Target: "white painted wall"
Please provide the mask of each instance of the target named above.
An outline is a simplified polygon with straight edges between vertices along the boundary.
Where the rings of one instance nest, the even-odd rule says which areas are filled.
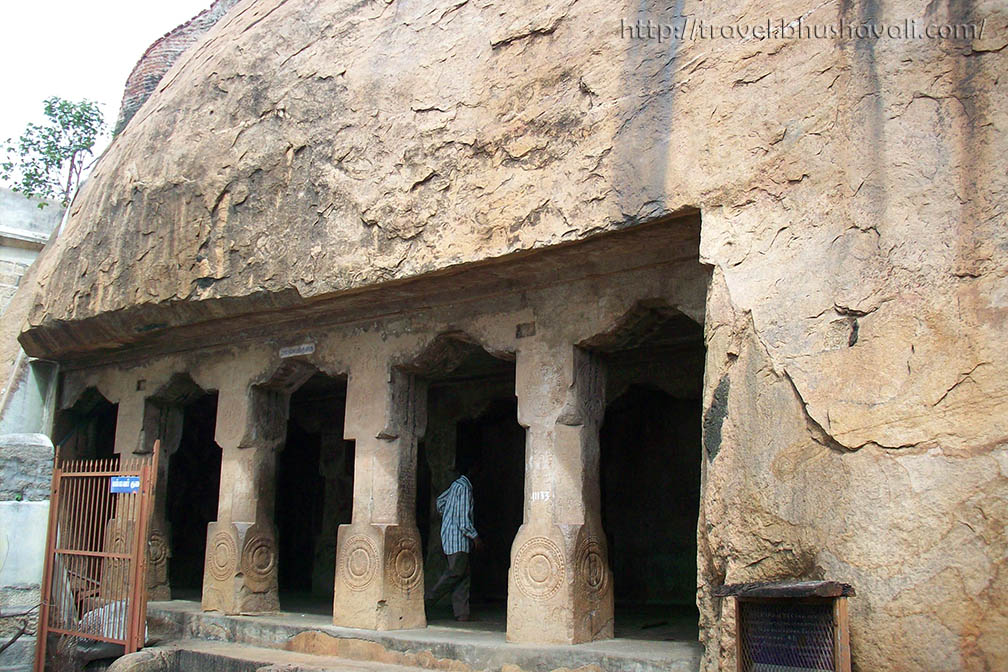
[[[49,505],[48,501],[2,501],[0,505],[0,586],[14,588],[37,588],[41,582],[45,549]]]

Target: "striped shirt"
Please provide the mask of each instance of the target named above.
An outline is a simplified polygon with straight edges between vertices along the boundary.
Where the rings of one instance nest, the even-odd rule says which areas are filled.
[[[441,538],[443,550],[446,555],[461,552],[470,552],[471,540],[475,539],[478,535],[473,522],[473,507],[472,486],[467,476],[462,475],[451,484],[436,500],[438,512],[442,515],[441,532]]]

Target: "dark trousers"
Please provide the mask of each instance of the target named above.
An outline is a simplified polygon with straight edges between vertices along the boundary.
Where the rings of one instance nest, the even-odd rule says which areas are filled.
[[[438,601],[450,592],[452,596],[452,605],[454,614],[456,618],[468,619],[470,615],[469,601],[471,578],[469,558],[469,552],[460,552],[447,555],[448,566],[434,586],[430,590],[425,599],[432,602]]]

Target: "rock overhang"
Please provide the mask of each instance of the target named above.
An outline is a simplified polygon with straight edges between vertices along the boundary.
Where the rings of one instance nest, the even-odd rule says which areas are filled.
[[[452,267],[414,277],[407,277],[314,297],[303,297],[293,290],[205,300],[139,304],[82,320],[55,321],[23,332],[20,339],[25,351],[34,356],[59,358],[65,368],[78,368],[113,361],[136,361],[166,353],[271,338],[329,324],[358,323],[480,299],[492,303],[495,296],[521,296],[523,292],[590,277],[603,278],[609,274],[657,266],[693,268],[699,264],[700,214],[691,208],[670,217],[541,249],[521,252]],[[680,307],[695,321],[703,322],[703,304]]]

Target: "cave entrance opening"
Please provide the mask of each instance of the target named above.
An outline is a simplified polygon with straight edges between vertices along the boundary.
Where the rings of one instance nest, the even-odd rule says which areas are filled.
[[[169,458],[166,487],[167,497],[165,517],[170,531],[170,562],[168,566],[168,576],[172,599],[200,599],[204,570],[207,528],[209,523],[217,518],[222,452],[214,440],[218,397],[217,392],[208,392],[191,401],[182,408],[182,430],[177,450]]]
[[[606,408],[599,432],[600,452],[599,472],[600,510],[613,577],[616,637],[681,641],[697,637],[697,534],[701,481],[701,420],[703,377],[706,353],[702,325],[677,310],[660,303],[639,304],[616,330],[590,348],[604,361],[606,373]]]
[[[508,354],[491,354],[475,342],[451,337],[434,346],[438,361],[419,365],[417,373],[427,384],[427,427],[418,449],[417,521],[425,556],[425,584],[429,592],[442,575],[447,564],[440,537],[441,516],[437,509],[437,499],[463,471],[468,471],[472,486],[475,523],[483,548],[470,554],[470,608],[474,621],[470,627],[503,630],[505,624],[511,545],[522,522],[525,472],[525,429],[517,421],[514,359]],[[427,608],[428,623],[441,625],[455,623],[450,594]]]
[[[152,514],[149,526],[147,583],[149,600],[200,599],[204,574],[207,531],[209,523],[217,519],[222,459],[222,449],[215,441],[218,400],[218,392],[201,388],[187,373],[175,373],[163,386],[146,398],[139,453],[149,455],[159,440],[161,448]]]
[[[109,401],[93,386],[83,392],[73,405],[56,413],[53,428],[53,439],[62,460],[103,459],[114,456],[115,437],[118,412],[118,405]]]
[[[278,596],[282,610],[329,614],[332,610],[338,525],[350,522],[353,492],[354,442],[343,439],[347,378],[315,372],[290,395],[285,442],[277,457],[276,476],[275,520],[278,538]]]

